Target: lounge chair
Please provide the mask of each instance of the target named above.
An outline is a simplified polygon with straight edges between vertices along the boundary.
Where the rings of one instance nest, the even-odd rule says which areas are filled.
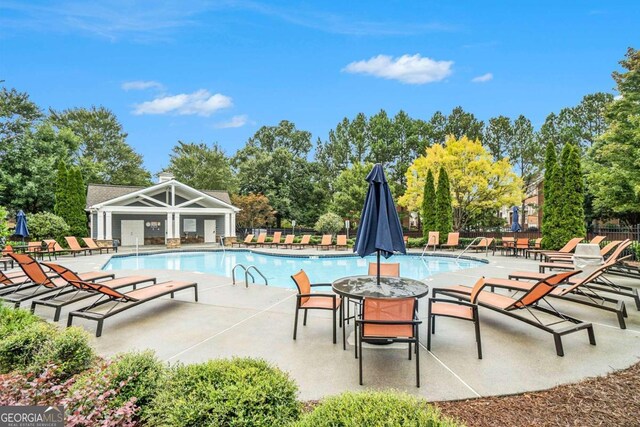
[[[260,245],[264,246],[266,237],[267,235],[266,233],[263,233],[259,234],[257,239],[255,242],[249,241],[251,242],[244,242],[245,246],[253,246],[258,247],[256,246]]]
[[[515,245],[516,241],[515,237],[503,237],[501,240],[501,244],[496,248],[500,250],[501,255],[504,255],[505,252],[510,252],[513,254],[515,250]]]
[[[439,238],[439,232],[435,231],[430,231],[428,234],[428,240],[426,246],[427,250],[430,246],[433,247],[434,252],[439,245],[440,245]]]
[[[7,256],[7,254],[13,252],[12,246],[8,245],[2,250],[2,253],[0,257],[0,261],[3,265],[4,270],[7,270],[14,267],[14,262],[13,258]],[[7,266],[10,265],[10,267]]]
[[[568,278],[566,283],[562,283],[550,292],[548,296],[616,313],[618,320],[621,329],[626,329],[625,318],[627,314],[624,302],[601,295],[589,285],[595,282],[609,268],[609,264],[605,263],[585,277],[576,277]],[[494,278],[486,279],[485,283],[490,286],[497,286],[514,290],[527,291],[534,285],[524,282],[520,280],[547,280],[554,276],[548,273],[522,272],[514,272],[509,275],[509,279],[502,279]],[[567,272],[575,274],[580,272],[578,269]]]
[[[45,239],[44,241],[47,245],[47,253],[49,256],[49,258],[52,254],[57,260],[57,256],[67,254],[72,252],[73,251],[63,248],[56,240],[52,239]]]
[[[281,242],[281,234],[283,234],[279,231],[275,232],[274,232],[272,241],[263,243],[263,246],[267,246],[271,247],[275,246],[277,249],[277,247]]]
[[[40,256],[40,259],[43,259],[45,253],[48,253],[48,247],[47,243],[45,243],[38,241],[32,241],[27,243],[27,248],[25,252],[27,254],[32,255],[36,257]],[[51,260],[51,256],[49,253],[49,257]]]
[[[515,298],[483,290],[489,286],[501,287],[496,284],[488,285],[483,278],[479,279],[473,288],[459,285],[447,288],[433,288],[433,298],[442,295],[471,302],[519,320],[553,335],[557,356],[565,356],[561,339],[563,335],[583,330],[587,330],[590,345],[596,345],[595,337],[592,324],[571,317],[561,313],[549,306],[550,308],[543,307],[540,303],[544,301],[544,298],[554,290],[558,284],[579,273],[579,271],[558,273],[541,280],[534,284],[520,296]],[[551,316],[554,320],[545,324],[540,318],[542,314]],[[524,310],[531,314],[531,317],[526,317],[518,313]],[[560,329],[556,326],[565,322],[570,324],[566,327]]]
[[[284,243],[278,244],[278,247],[284,247],[285,249],[288,247],[292,247],[293,243],[294,245],[294,241],[295,235],[293,234],[289,234],[285,236],[285,238]]]
[[[76,238],[77,237],[71,236],[66,236],[65,239],[69,247],[68,251],[72,253],[75,257],[76,254],[81,253],[85,255],[89,252],[89,254],[92,254],[92,251],[89,247],[85,248],[81,247],[79,243]]]
[[[332,239],[332,235],[328,234],[326,234],[322,236],[321,242],[317,245],[315,246],[319,249],[324,248],[329,248],[333,246]]]
[[[408,246],[409,236],[403,235],[403,241],[405,245],[406,248]]]
[[[493,252],[495,255],[495,251],[494,238],[483,238],[476,244],[468,246],[468,249],[472,249],[477,252],[483,250],[488,252],[489,248],[493,246]]]
[[[9,254],[18,263],[28,280],[26,280],[12,289],[10,293],[3,293],[0,298],[6,302],[12,303],[16,309],[22,302],[31,299],[56,291],[69,286],[68,282],[62,278],[48,274],[36,260],[27,254]],[[116,275],[100,271],[95,271],[77,274],[84,280],[93,281],[105,279],[113,279]]]
[[[311,246],[310,240],[312,235],[306,234],[304,235],[303,235],[300,242],[296,244],[292,244],[291,247],[297,246],[300,250],[301,249],[304,247]]]
[[[337,310],[341,308],[342,299],[334,293],[312,293],[312,288],[322,286],[324,287],[331,286],[330,284],[311,284],[307,274],[301,269],[299,272],[291,276],[297,288],[298,292],[296,296],[296,307],[294,323],[293,339],[296,340],[297,335],[298,317],[299,310],[304,310],[303,326],[306,326],[308,310],[312,309],[323,310],[331,310],[333,321],[333,342],[335,345],[337,341],[336,334],[336,320]],[[342,315],[339,315],[340,325],[342,327]]]
[[[596,236],[588,243],[592,244],[596,244],[600,245],[600,243],[606,239],[606,236]]]
[[[442,250],[443,249],[448,248],[453,250],[457,248],[459,245],[459,233],[457,232],[451,232],[453,233],[448,233],[447,240],[447,242],[441,245]]]
[[[100,298],[91,305],[69,313],[67,326],[71,326],[73,322],[73,318],[76,317],[97,321],[96,337],[100,337],[102,333],[103,325],[104,320],[119,313],[136,306],[169,294],[173,298],[175,293],[186,289],[193,288],[196,302],[198,301],[197,283],[184,281],[169,281],[151,285],[124,293],[100,283],[94,283],[83,281],[73,283],[78,287],[100,295]]]
[[[543,273],[546,269],[553,270],[553,269],[560,270],[569,270],[576,269],[572,262],[573,255],[567,255],[565,256],[556,256],[549,258],[549,262],[543,262],[539,264],[539,271]],[[613,251],[612,256],[618,257],[622,251],[615,251],[614,249],[620,245],[623,241],[612,241],[600,250],[600,255],[605,259],[609,253]],[[627,247],[629,245],[625,245],[623,249]]]
[[[362,343],[384,344],[397,342],[408,343],[408,359],[411,360],[413,351],[415,352],[416,366],[416,386],[420,388],[419,356],[420,352],[419,329],[421,322],[417,317],[417,298],[380,299],[376,298],[364,298],[362,313],[356,321],[356,334],[357,344],[356,349],[359,360],[359,375],[360,385],[363,384],[363,353]]]
[[[72,287],[61,287],[59,291],[31,302],[31,312],[34,313],[37,305],[55,308],[53,320],[58,322],[61,310],[65,306],[97,295],[96,293],[86,288],[79,287],[76,282],[84,281],[80,276],[67,268],[57,264],[49,263],[41,263],[45,266],[55,272]],[[135,290],[137,285],[148,282],[156,283],[156,278],[149,276],[127,276],[99,282],[102,285],[106,285],[113,289],[119,289],[125,287],[130,286]]]
[[[82,238],[85,243],[90,250],[93,251],[99,251],[101,255],[105,250],[108,254],[110,250],[115,250],[117,253],[117,248],[116,248],[112,246],[100,246],[92,239],[94,238]]]
[[[248,234],[242,242],[233,242],[232,244],[232,248],[235,244],[236,245],[239,247],[242,245],[247,246],[251,243],[254,237],[254,234]]]
[[[341,248],[348,249],[347,236],[345,235],[337,235],[335,249]]]
[[[529,253],[534,253],[534,259],[538,258],[539,254],[542,260],[542,257],[551,257],[558,254],[568,254],[574,251],[576,247],[584,238],[580,237],[576,237],[567,242],[561,249],[557,251],[543,250],[530,250]]]

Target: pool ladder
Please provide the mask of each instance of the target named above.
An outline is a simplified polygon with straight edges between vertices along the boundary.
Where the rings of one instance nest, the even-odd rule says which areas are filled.
[[[233,285],[237,284],[236,283],[235,272],[237,268],[243,269],[245,274],[245,287],[249,288],[248,287],[249,283],[248,278],[251,277],[253,283],[255,283],[255,278],[251,271],[252,270],[254,271],[264,279],[265,285],[268,285],[268,279],[264,275],[258,268],[253,265],[251,265],[248,267],[242,264],[236,264],[232,270],[232,277]]]
[[[458,259],[470,248],[468,247],[470,247],[476,243],[476,241],[483,241],[481,240],[486,238],[484,237],[476,237],[462,252],[455,258]],[[488,254],[489,246],[486,246],[486,255],[488,258]]]

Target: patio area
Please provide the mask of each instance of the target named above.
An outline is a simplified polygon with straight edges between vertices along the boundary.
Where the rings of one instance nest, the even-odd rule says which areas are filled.
[[[553,299],[554,306],[563,313],[593,323],[597,345],[590,345],[585,331],[563,336],[565,357],[556,356],[552,335],[502,315],[480,307],[483,359],[476,359],[473,325],[455,319],[439,318],[430,353],[426,349],[426,298],[420,299],[421,327],[421,388],[415,388],[415,363],[407,360],[406,346],[367,346],[364,350],[364,386],[358,385],[358,363],[354,356],[353,345],[347,345],[347,351],[343,351],[339,336],[338,344],[333,344],[331,338],[331,319],[329,313],[310,311],[307,326],[299,325],[297,341],[292,340],[295,300],[295,290],[257,284],[245,288],[244,283],[232,285],[231,278],[201,273],[164,270],[121,270],[116,275],[142,274],[156,276],[159,282],[170,279],[196,281],[199,285],[199,302],[194,304],[191,293],[177,294],[175,300],[164,298],[153,301],[109,319],[100,338],[92,338],[94,346],[101,355],[107,356],[136,349],[153,349],[161,359],[170,362],[194,363],[220,357],[247,356],[266,359],[289,373],[299,386],[301,400],[313,400],[348,390],[381,389],[398,389],[435,401],[460,399],[517,393],[544,389],[625,368],[638,361],[640,354],[640,315],[631,299],[624,298],[628,313],[627,329],[621,330],[613,313]],[[436,275],[426,280],[430,288],[459,284],[472,285],[480,276],[506,278],[510,271],[521,270],[537,271],[537,261],[489,254],[489,263],[476,268]],[[99,270],[111,255],[62,257],[59,262],[78,271]],[[318,251],[256,249],[255,251],[319,255]],[[77,319],[73,323],[95,333],[95,323]],[[61,325],[65,325],[66,313],[88,304],[84,301],[63,310]],[[616,276],[615,282],[638,286],[640,281]],[[53,313],[40,306],[36,313],[50,320]],[[347,326],[347,335],[353,330],[353,323]],[[474,255],[485,260],[485,253]],[[194,251],[198,247],[183,247]]]

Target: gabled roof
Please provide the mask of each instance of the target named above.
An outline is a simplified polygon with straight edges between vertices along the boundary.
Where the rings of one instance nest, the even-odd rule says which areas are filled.
[[[148,188],[155,187],[161,187],[161,185],[157,184],[150,187],[134,186],[128,186],[101,184],[89,184],[87,191],[86,210],[96,205]],[[228,205],[231,205],[229,194],[225,191],[209,190],[200,190],[192,189],[194,190],[203,193]],[[173,180],[173,182],[186,187],[186,185]]]

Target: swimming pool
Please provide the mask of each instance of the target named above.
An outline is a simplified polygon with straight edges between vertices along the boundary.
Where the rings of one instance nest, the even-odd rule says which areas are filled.
[[[361,258],[356,255],[350,256],[287,256],[256,253],[251,251],[208,251],[206,252],[175,252],[136,256],[115,256],[102,268],[106,270],[126,270],[155,269],[199,272],[231,277],[233,268],[237,263],[247,266],[254,265],[266,276],[269,286],[291,288],[295,287],[290,276],[303,268],[313,283],[329,283],[344,276],[367,274],[369,262],[376,262],[375,256]],[[399,262],[402,277],[422,280],[439,273],[457,271],[482,265],[481,261],[432,256],[421,257],[416,255],[395,255],[386,262]],[[245,281],[242,269],[236,269],[236,280]],[[255,273],[256,284],[264,281]]]

